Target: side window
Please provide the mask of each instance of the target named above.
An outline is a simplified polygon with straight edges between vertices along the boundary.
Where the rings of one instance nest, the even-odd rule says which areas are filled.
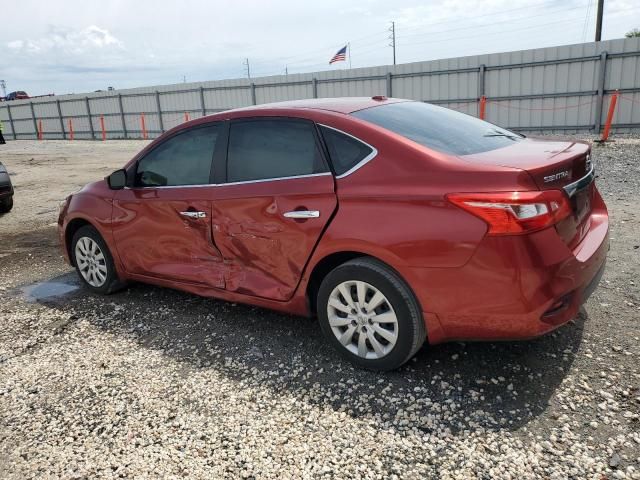
[[[214,149],[220,129],[220,125],[212,125],[204,127],[195,128],[179,134],[162,143],[138,162],[134,185],[140,187],[159,186],[171,186],[209,184]]]
[[[320,128],[328,150],[336,175],[342,175],[348,171],[373,152],[372,148],[358,140],[352,137],[327,127],[321,126]]]
[[[309,121],[293,120],[259,119],[231,123],[228,147],[227,182],[236,182],[295,176],[319,173],[327,171],[316,142],[314,123]]]

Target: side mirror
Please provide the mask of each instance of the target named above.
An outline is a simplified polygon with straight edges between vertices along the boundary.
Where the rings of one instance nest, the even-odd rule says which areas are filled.
[[[127,181],[127,175],[125,169],[121,169],[114,172],[107,177],[107,181],[110,189],[115,190],[123,189],[126,185]]]

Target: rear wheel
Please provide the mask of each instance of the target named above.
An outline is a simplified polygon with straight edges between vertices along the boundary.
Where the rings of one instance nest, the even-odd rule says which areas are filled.
[[[13,197],[8,197],[8,198],[1,200],[0,201],[0,213],[8,213],[13,207]]]
[[[71,252],[78,276],[87,287],[96,293],[105,294],[111,293],[121,286],[115,270],[113,259],[107,246],[103,239],[96,229],[93,226],[87,225],[80,228],[73,236],[71,247]]]
[[[388,266],[372,258],[358,258],[342,264],[329,273],[322,282],[318,295],[318,315],[323,332],[336,349],[345,357],[357,365],[374,370],[389,370],[399,367],[411,358],[423,344],[426,336],[426,330],[419,306],[412,292],[399,275]]]

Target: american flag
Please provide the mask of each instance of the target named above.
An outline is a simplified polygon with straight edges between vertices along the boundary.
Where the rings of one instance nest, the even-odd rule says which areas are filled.
[[[330,64],[331,64],[338,61],[345,61],[346,59],[347,46],[346,45],[338,51],[331,59],[329,63]]]

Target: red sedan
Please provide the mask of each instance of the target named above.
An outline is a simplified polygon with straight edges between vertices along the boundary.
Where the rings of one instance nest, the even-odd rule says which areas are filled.
[[[184,123],[152,142],[122,169],[68,197],[61,210],[59,228],[64,254],[89,289],[106,295],[128,281],[138,281],[302,315],[317,315],[328,340],[348,359],[370,369],[394,369],[410,359],[425,341],[521,339],[543,335],[573,318],[599,282],[608,250],[608,213],[595,184],[589,145],[583,142],[531,139],[458,112],[419,102],[374,97],[295,101],[233,110]]]

